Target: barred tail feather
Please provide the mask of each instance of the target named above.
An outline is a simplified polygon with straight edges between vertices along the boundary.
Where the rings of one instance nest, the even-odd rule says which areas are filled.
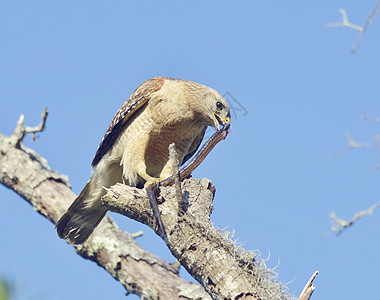
[[[71,244],[83,244],[89,237],[100,222],[104,217],[107,211],[102,204],[100,198],[105,194],[101,186],[96,186],[92,183],[92,179],[90,179],[79,195],[56,224],[57,233],[59,237],[64,239]]]

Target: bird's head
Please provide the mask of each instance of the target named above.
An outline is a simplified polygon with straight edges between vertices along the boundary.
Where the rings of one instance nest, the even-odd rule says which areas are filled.
[[[200,116],[205,125],[214,127],[218,130],[228,130],[230,123],[230,113],[228,105],[226,101],[218,92],[211,88],[194,82],[183,80],[182,82],[184,85],[186,98],[190,100],[189,103],[192,110]]]
[[[222,130],[227,128],[227,125],[229,128],[230,120],[230,113],[228,105],[226,101],[220,94],[213,90],[204,98],[205,102],[207,113],[206,113],[210,123],[208,125],[213,126],[218,130]]]

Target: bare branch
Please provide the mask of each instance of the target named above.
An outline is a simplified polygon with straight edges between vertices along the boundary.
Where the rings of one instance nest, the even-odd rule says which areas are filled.
[[[374,146],[370,144],[364,143],[362,143],[355,141],[349,133],[345,133],[345,135],[348,141],[349,146],[352,148],[356,148],[367,149],[374,148]]]
[[[343,231],[349,227],[351,227],[355,222],[364,217],[372,214],[374,210],[380,207],[380,202],[377,202],[377,203],[373,205],[369,208],[367,210],[361,211],[360,211],[354,215],[354,217],[350,220],[345,220],[338,217],[336,215],[333,211],[329,215],[332,220],[335,223],[331,227],[329,231],[324,235],[327,236],[329,232],[335,232],[335,235],[340,235]]]
[[[182,181],[183,195],[190,204],[185,213],[179,213],[175,187],[161,187],[160,196],[163,200],[160,208],[165,225],[168,229],[169,247],[174,256],[207,290],[214,299],[219,299],[226,294],[226,299],[282,299],[295,299],[277,279],[277,274],[265,266],[265,262],[257,253],[244,250],[241,246],[236,246],[226,233],[214,228],[209,219],[213,206],[212,201],[215,191],[213,184],[207,178],[200,181],[192,178]],[[121,283],[129,293],[133,293],[144,299],[211,299],[201,286],[186,282],[178,275],[179,263],[170,264],[139,247],[133,239],[140,234],[133,235],[121,231],[111,218],[107,217],[99,225],[87,242],[74,248],[78,254],[97,263]],[[57,221],[75,197],[69,186],[67,177],[51,170],[44,159],[32,150],[26,147],[19,141],[19,147],[12,143],[13,138],[0,135],[0,183],[13,190],[31,204],[34,209],[53,223]],[[157,230],[156,222],[145,191],[119,184],[109,189],[103,200],[113,211],[120,212],[144,223]],[[22,117],[19,124],[23,123]]]
[[[40,124],[34,127],[24,126],[23,121],[24,123],[24,114],[20,115],[19,119],[15,128],[10,138],[12,145],[19,147],[23,139],[27,133],[31,133],[34,142],[37,138],[35,134],[38,132],[41,132],[45,130],[45,126],[48,114],[48,108],[46,108],[42,114],[41,117],[42,119]]]
[[[354,149],[376,149],[380,150],[380,135],[374,135],[373,138],[373,142],[369,143],[364,143],[358,142],[348,133],[344,134],[348,141],[348,147],[342,150],[338,150],[333,153],[335,155],[339,155],[349,150]],[[371,117],[365,114],[362,114],[361,117],[364,121],[365,120],[376,122],[380,122],[380,118],[377,118]],[[380,168],[380,165],[376,165],[376,168]]]
[[[329,27],[345,27],[350,28],[354,30],[359,31],[359,35],[357,39],[351,48],[351,52],[354,53],[362,38],[369,25],[373,23],[376,17],[380,11],[380,0],[378,0],[375,5],[373,9],[372,9],[363,26],[360,26],[349,22],[346,10],[341,8],[339,11],[342,15],[342,22],[340,23],[328,23],[324,26]]]
[[[312,284],[316,276],[319,272],[320,271],[315,271],[311,278],[310,278],[308,282],[305,286],[303,290],[300,295],[298,300],[309,300],[311,296],[315,289],[315,286]]]
[[[380,122],[380,118],[372,117],[365,114],[362,114],[361,117],[364,121],[365,120],[376,122]]]
[[[130,234],[132,235],[131,236],[135,239],[144,235],[143,231],[139,231],[135,233]]]
[[[28,126],[24,127],[25,131],[25,133],[31,133],[32,135],[33,140],[34,142],[37,138],[35,134],[35,133],[44,131],[45,130],[45,126],[48,114],[48,108],[46,108],[41,115],[41,117],[42,119],[40,124],[34,127],[30,127]]]
[[[122,232],[111,218],[107,217],[103,220],[90,238],[85,244],[75,247],[76,252],[85,259],[90,259],[103,268],[124,286],[128,293],[133,293],[145,299],[155,299],[154,294],[167,299],[211,299],[201,286],[184,281],[178,274],[179,266],[177,262],[171,264],[143,249],[134,241],[135,236]],[[67,176],[52,171],[45,160],[36,153],[19,142],[19,148],[14,144],[15,136],[7,137],[0,134],[0,183],[14,191],[32,205],[35,211],[55,223],[75,198],[75,194],[71,191]]]
[[[322,235],[326,237],[330,232],[334,232],[337,236],[341,234],[344,230],[351,226],[358,220],[368,215],[372,214],[374,210],[380,206],[380,201],[366,210],[358,212],[354,216],[351,220],[346,220],[339,218],[333,211],[329,215],[334,224],[333,224],[328,232]],[[334,152],[334,154],[338,155],[350,149],[380,149],[380,145],[379,143],[380,139],[380,135],[375,135],[373,138],[373,143],[362,143],[355,141],[349,133],[344,133],[348,141],[349,148],[344,150]],[[362,119],[376,122],[380,122],[380,119],[371,117],[363,113],[361,116]]]
[[[185,209],[185,203],[182,194],[180,181],[179,170],[179,164],[175,147],[175,143],[173,143],[169,145],[169,155],[172,166],[174,179],[175,179],[174,185],[176,192],[176,197],[178,202],[178,206],[180,210],[184,211]]]
[[[206,290],[215,299],[234,299],[239,296],[250,297],[250,299],[292,299],[283,285],[276,280],[277,274],[265,267],[265,263],[256,253],[247,251],[235,245],[227,239],[225,234],[214,228],[209,218],[212,210],[212,201],[214,193],[214,187],[208,179],[199,180],[192,178],[183,180],[182,185],[183,195],[187,195],[188,208],[185,213],[179,213],[175,186],[160,187],[160,197],[165,200],[159,205],[163,224],[166,229],[169,249],[176,258],[187,270]],[[144,191],[121,184],[117,184],[108,189],[107,195],[103,197],[103,204],[111,211],[122,214],[147,225],[157,230],[156,219],[150,206],[149,200]]]
[[[365,143],[357,142],[350,134],[346,132],[344,134],[347,139],[349,147],[342,150],[338,150],[333,152],[334,155],[339,155],[351,149],[378,149],[380,148],[380,144],[379,143],[380,137],[379,135],[375,135],[373,138],[373,143]]]
[[[328,23],[324,26],[329,27],[345,27],[349,28],[362,32],[364,31],[364,28],[361,26],[356,25],[349,22],[348,19],[347,13],[345,9],[342,8],[338,10],[342,15],[342,22],[340,23]]]
[[[373,23],[375,19],[380,11],[380,1],[378,0],[375,5],[373,9],[372,9],[363,26],[363,32],[365,32],[368,26]]]

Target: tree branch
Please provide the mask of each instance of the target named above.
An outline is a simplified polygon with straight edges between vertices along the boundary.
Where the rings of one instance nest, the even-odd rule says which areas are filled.
[[[45,130],[45,126],[48,114],[48,108],[46,108],[42,114],[41,117],[42,119],[40,124],[34,127],[32,127],[24,126],[23,121],[24,123],[24,116],[22,113],[20,116],[16,126],[11,136],[9,141],[16,147],[19,147],[23,139],[27,133],[31,133],[34,142],[37,138],[36,133],[41,132]]]
[[[157,299],[157,295],[167,299],[211,299],[201,286],[184,281],[178,274],[179,268],[179,263],[171,264],[143,249],[134,241],[134,237],[126,232],[122,232],[111,218],[107,217],[103,220],[90,238],[85,244],[75,247],[76,252],[82,257],[93,261],[103,268],[124,286],[128,293],[133,293],[145,299]],[[33,206],[36,211],[48,219],[54,224],[75,198],[75,194],[71,190],[66,176],[51,170],[46,161],[35,152],[22,144],[21,140],[15,144],[16,136],[6,137],[0,133],[0,183],[13,190]],[[23,122],[18,122],[18,128]]]
[[[121,231],[111,217],[106,217],[99,225],[87,242],[74,248],[78,254],[97,263],[121,283],[129,293],[133,293],[145,299],[210,299],[209,294],[215,299],[295,299],[288,292],[287,288],[277,281],[277,274],[272,270],[267,268],[264,261],[255,253],[236,246],[229,238],[229,234],[214,228],[209,218],[213,208],[212,203],[215,192],[213,184],[207,179],[199,180],[191,178],[182,182],[182,196],[186,204],[186,211],[182,212],[178,206],[179,200],[175,186],[160,187],[160,209],[163,221],[168,233],[168,248],[179,261],[205,289],[198,285],[186,282],[178,275],[179,263],[170,264],[139,247],[131,234]],[[16,132],[26,132],[21,117],[14,134],[10,138],[0,134],[0,183],[13,190],[31,204],[35,210],[55,224],[75,197],[69,186],[67,177],[51,170],[45,160],[32,150],[21,144],[25,134],[20,135]],[[158,228],[145,191],[120,184],[107,188],[107,194],[102,200],[108,209],[125,215],[148,225],[157,232]],[[43,130],[45,122],[39,128]]]
[[[322,235],[325,237],[328,236],[330,232],[334,232],[336,236],[340,235],[343,231],[350,227],[356,222],[360,219],[373,213],[374,210],[380,207],[380,203],[379,201],[366,210],[361,211],[357,212],[351,220],[345,220],[340,218],[333,212],[330,213],[329,216],[333,223],[328,232]],[[374,135],[372,143],[367,143],[357,142],[349,133],[345,133],[348,143],[348,148],[334,152],[335,155],[339,155],[346,151],[353,149],[380,149],[380,145],[379,143],[380,139],[380,135]],[[362,113],[361,118],[364,120],[376,122],[380,122],[380,118],[372,117]],[[379,10],[380,8],[380,0],[379,2]],[[378,165],[375,167],[379,168],[380,166]]]
[[[178,201],[178,206],[180,210],[185,210],[185,205],[184,200],[182,194],[180,181],[179,168],[179,164],[175,147],[175,143],[169,145],[169,155],[173,171],[174,180],[174,185],[176,192],[176,196],[175,196]]]
[[[305,286],[303,290],[300,295],[299,299],[297,300],[309,300],[315,289],[315,286],[312,284],[315,278],[318,274],[320,272],[316,271],[309,280],[307,284]]]
[[[185,214],[178,209],[178,202],[176,198],[176,188],[172,186],[160,188],[160,205],[161,217],[167,233],[168,245],[171,252],[187,270],[206,290],[215,299],[292,299],[283,285],[276,280],[277,274],[272,270],[266,268],[264,261],[253,252],[249,252],[229,241],[224,233],[214,228],[209,218],[213,208],[212,201],[215,192],[215,188],[210,180],[206,179],[199,180],[192,178],[182,181],[182,192],[188,207]],[[108,189],[102,200],[104,205],[110,210],[124,215],[149,226],[159,233],[159,229],[145,192],[141,190],[121,184],[116,184]]]
[[[357,39],[351,48],[351,52],[354,53],[362,38],[369,25],[373,23],[376,17],[380,11],[380,0],[378,0],[368,16],[366,20],[362,26],[359,26],[355,24],[349,22],[346,10],[342,8],[338,10],[341,13],[342,17],[342,22],[340,23],[329,23],[324,26],[328,27],[345,27],[350,28],[354,30],[359,31],[359,35]]]
[[[350,220],[345,220],[338,217],[336,215],[333,211],[329,215],[332,220],[335,223],[331,227],[328,233],[324,235],[327,236],[329,232],[335,232],[335,235],[340,235],[343,231],[349,227],[351,227],[355,222],[364,217],[372,214],[374,210],[380,207],[380,202],[376,203],[366,210],[360,211],[354,215],[354,217]]]

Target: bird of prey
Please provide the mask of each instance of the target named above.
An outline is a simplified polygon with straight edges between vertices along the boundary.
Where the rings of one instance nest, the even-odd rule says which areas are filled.
[[[91,178],[75,200],[56,224],[58,235],[71,244],[81,244],[85,242],[105,215],[107,211],[100,199],[106,193],[103,187],[108,187],[120,182],[130,186],[142,188],[165,179],[173,174],[169,156],[168,145],[175,143],[178,161],[182,166],[197,150],[208,126],[213,126],[218,130],[230,122],[230,114],[227,102],[218,92],[211,88],[191,81],[161,77],[156,77],[146,81],[137,88],[119,109],[112,120],[103,138],[92,162],[93,174]]]

